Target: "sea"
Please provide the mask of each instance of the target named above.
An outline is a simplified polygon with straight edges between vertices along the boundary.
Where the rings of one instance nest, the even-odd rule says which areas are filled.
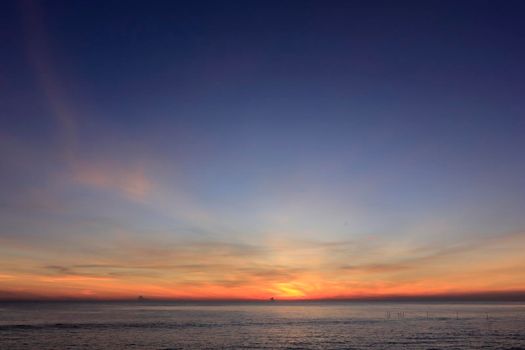
[[[23,349],[154,349],[158,350],[187,349],[439,349],[525,349],[525,303],[442,303],[373,302],[167,302],[137,301],[133,302],[22,302],[0,303],[0,349],[12,350]]]

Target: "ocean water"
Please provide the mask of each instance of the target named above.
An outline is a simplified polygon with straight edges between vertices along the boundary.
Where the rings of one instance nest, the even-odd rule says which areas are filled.
[[[0,303],[0,349],[164,349],[427,349],[525,349],[525,303],[390,303],[325,302],[295,303],[282,302],[266,303],[182,303],[124,302],[41,303]]]

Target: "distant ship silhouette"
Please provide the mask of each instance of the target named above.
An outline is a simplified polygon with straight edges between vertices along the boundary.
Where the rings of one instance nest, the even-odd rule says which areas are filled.
[[[137,301],[145,301],[146,300],[141,294],[139,297],[138,295]]]
[[[275,300],[274,296],[273,298],[272,296],[269,300],[270,302],[274,302]]]

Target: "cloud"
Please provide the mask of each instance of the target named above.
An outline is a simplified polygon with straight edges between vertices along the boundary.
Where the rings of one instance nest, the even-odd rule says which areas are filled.
[[[185,239],[175,236],[148,236],[142,233],[106,234],[103,241],[83,241],[82,252],[71,246],[66,254],[54,254],[50,249],[42,255],[42,246],[20,246],[9,250],[11,255],[9,264],[2,264],[10,269],[0,272],[13,278],[0,280],[0,288],[22,286],[28,291],[45,290],[47,296],[63,293],[77,296],[80,290],[89,290],[93,297],[131,297],[136,294],[170,298],[202,297],[225,298],[265,298],[271,296],[282,298],[319,298],[419,294],[467,293],[491,290],[518,290],[525,287],[525,276],[520,273],[525,267],[520,249],[525,241],[523,233],[504,234],[473,241],[468,240],[446,246],[423,246],[378,239],[366,245],[367,239],[335,242],[282,240],[275,244],[258,245],[235,242]],[[35,261],[46,262],[38,266]]]
[[[348,271],[366,273],[386,273],[403,271],[411,268],[405,265],[399,265],[394,263],[390,264],[383,263],[381,264],[355,265],[344,265],[339,268],[343,271]]]
[[[72,177],[73,181],[79,184],[102,190],[109,190],[116,191],[131,199],[140,201],[145,199],[150,193],[153,187],[153,183],[147,176],[145,166],[137,165],[119,165],[100,162],[96,163],[82,162],[76,162],[72,168]]]
[[[48,31],[44,13],[36,1],[21,1],[22,13],[22,22],[24,26],[27,54],[37,79],[47,99],[57,123],[59,127],[59,131],[61,136],[63,156],[66,161],[73,161],[77,140],[77,127],[76,114],[70,99],[66,93],[67,89],[58,72],[56,63],[52,53]]]

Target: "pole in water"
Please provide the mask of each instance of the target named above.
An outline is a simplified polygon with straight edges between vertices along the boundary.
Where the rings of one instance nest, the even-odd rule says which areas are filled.
[[[458,312],[456,310],[456,319],[459,319]]]

